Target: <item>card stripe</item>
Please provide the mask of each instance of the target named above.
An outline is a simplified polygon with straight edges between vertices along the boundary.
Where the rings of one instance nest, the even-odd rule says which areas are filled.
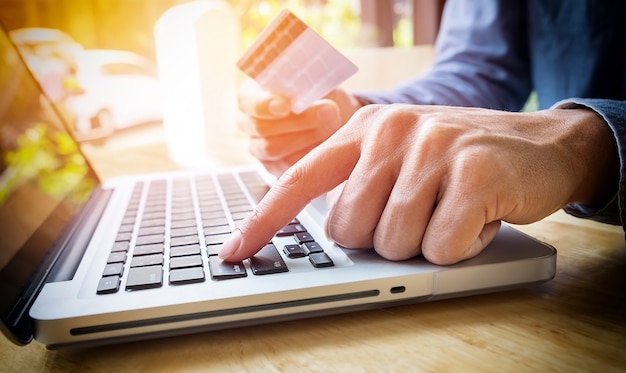
[[[291,43],[295,40],[308,28],[306,24],[288,10],[283,10],[279,15],[261,34],[255,42],[241,58],[237,63],[237,66],[250,77],[255,78],[261,73],[283,52],[288,48]]]

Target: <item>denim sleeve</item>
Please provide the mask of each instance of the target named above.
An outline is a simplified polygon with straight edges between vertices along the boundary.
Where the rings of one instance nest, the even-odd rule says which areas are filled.
[[[606,223],[624,226],[624,222],[626,222],[626,101],[603,99],[591,99],[573,98],[558,102],[552,107],[565,108],[577,108],[584,107],[593,110],[602,116],[612,131],[616,141],[620,162],[620,174],[619,183],[616,194],[610,202],[604,206],[590,206],[578,204],[570,204],[563,209],[568,213],[577,217],[586,218]]]
[[[524,1],[483,0],[447,0],[445,7],[440,30],[436,44],[436,57],[431,69],[422,77],[405,83],[387,91],[360,92],[355,95],[365,103],[401,103],[479,107],[512,111],[519,111],[526,101],[531,90],[531,86],[525,28],[525,14]]]

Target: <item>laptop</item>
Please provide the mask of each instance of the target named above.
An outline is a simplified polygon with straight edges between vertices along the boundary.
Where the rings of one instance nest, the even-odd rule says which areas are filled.
[[[256,166],[129,176],[100,181],[95,172],[3,31],[0,35],[0,257],[0,311],[3,333],[17,344],[27,344],[34,339],[52,349],[116,343],[251,325],[492,292],[547,281],[555,275],[556,249],[504,225],[492,243],[478,257],[450,266],[436,266],[419,257],[401,262],[385,261],[372,250],[346,250],[327,240],[322,226],[327,211],[323,198],[314,201],[276,235],[256,256],[238,263],[224,263],[215,255],[224,239],[266,193],[273,179]]]

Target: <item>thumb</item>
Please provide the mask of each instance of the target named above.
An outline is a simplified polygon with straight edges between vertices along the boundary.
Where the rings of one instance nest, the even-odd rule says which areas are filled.
[[[275,94],[263,89],[254,80],[247,80],[240,86],[238,94],[238,104],[239,108],[242,112],[255,118],[272,119],[284,117],[290,114],[291,110],[291,104],[288,98]]]

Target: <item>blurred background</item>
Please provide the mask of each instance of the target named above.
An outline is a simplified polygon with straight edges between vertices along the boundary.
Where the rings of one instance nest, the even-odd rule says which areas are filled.
[[[188,2],[180,0],[0,0],[0,21],[8,31],[47,94],[55,103],[80,141],[96,142],[142,125],[158,125],[161,119],[155,56],[154,26],[159,17],[170,7]],[[227,0],[239,18],[242,51],[254,41],[262,29],[284,8],[289,8],[336,47],[344,51],[377,48],[401,49],[434,42],[445,0]]]

